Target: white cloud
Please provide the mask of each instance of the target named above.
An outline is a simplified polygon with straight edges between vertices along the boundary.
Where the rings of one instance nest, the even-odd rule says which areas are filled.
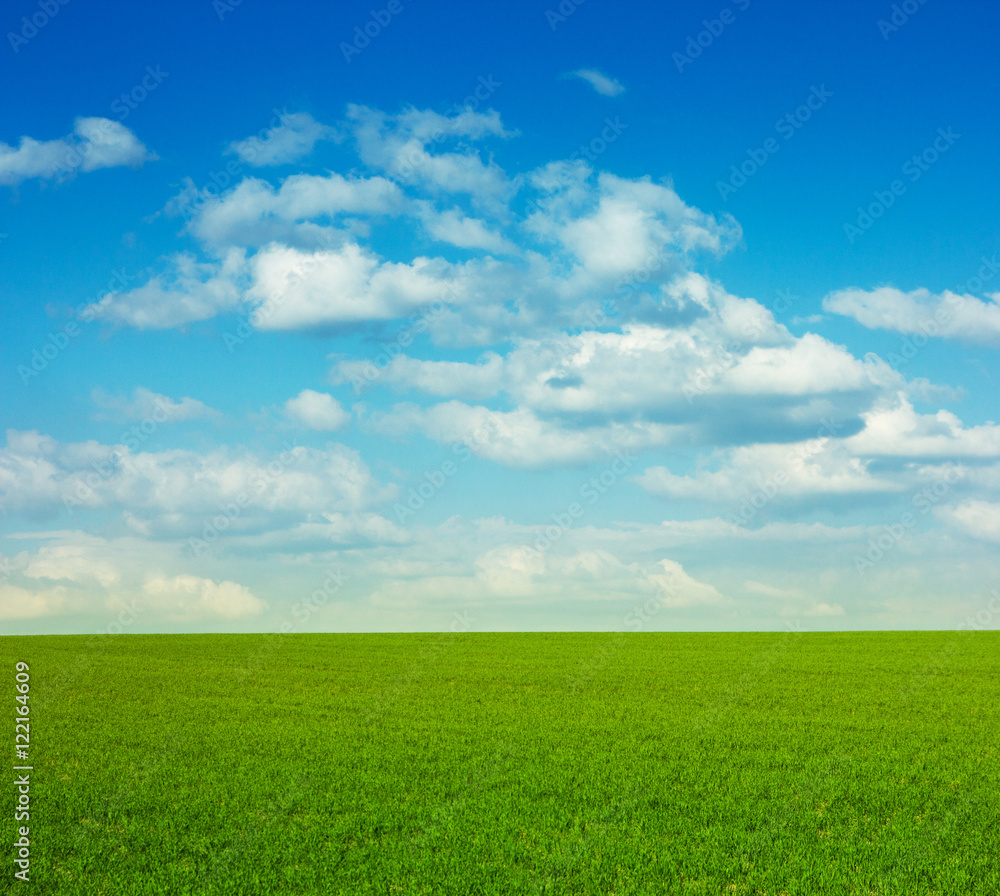
[[[136,387],[130,397],[111,395],[100,389],[93,389],[92,397],[95,403],[103,411],[99,419],[122,421],[152,421],[156,423],[179,422],[194,419],[219,416],[218,412],[199,401],[190,397],[183,397],[178,401],[154,392],[143,387]]]
[[[269,310],[259,313],[258,329],[272,330],[322,328],[364,321],[385,320],[405,316],[420,306],[439,301],[455,290],[455,276],[461,272],[442,260],[418,257],[408,264],[384,262],[368,249],[350,243],[336,250],[305,252],[275,245],[258,252],[252,259],[253,283],[248,292],[248,299]]]
[[[177,254],[170,259],[172,269],[167,277],[155,276],[142,286],[122,293],[111,292],[84,309],[83,317],[145,329],[162,329],[175,327],[213,317],[219,313],[235,309],[241,301],[241,282],[245,265],[245,253],[238,249],[230,249],[220,263],[199,263],[189,254]]]
[[[692,475],[677,476],[663,466],[648,467],[636,481],[651,494],[669,498],[704,500],[727,503],[735,507],[748,496],[782,502],[808,495],[872,493],[897,491],[902,487],[892,480],[871,475],[866,462],[845,451],[839,441],[824,437],[793,444],[759,444],[737,447],[726,452],[728,461],[715,472],[702,468]]]
[[[409,204],[400,188],[385,177],[348,177],[332,172],[326,175],[297,174],[285,178],[277,188],[259,178],[246,178],[222,196],[201,196],[190,182],[181,194],[168,203],[167,210],[172,213],[185,213],[190,217],[189,230],[197,238],[215,246],[238,245],[255,246],[278,240],[295,240],[306,244],[331,241],[331,231],[305,221],[325,220],[342,222],[347,215],[395,215],[407,210]]]
[[[481,220],[465,216],[460,209],[454,208],[443,211],[435,210],[430,203],[422,202],[419,206],[419,215],[428,234],[435,239],[461,248],[472,249],[481,249],[498,254],[507,255],[519,254],[518,248],[500,234],[492,230]]]
[[[70,612],[77,607],[70,599],[66,588],[61,586],[34,591],[10,584],[0,582],[0,619],[12,621],[55,616],[64,613]]]
[[[831,604],[823,602],[818,602],[802,611],[803,615],[810,617],[826,617],[841,616],[845,615],[845,609],[839,604]]]
[[[335,130],[319,123],[309,113],[285,113],[280,116],[280,123],[260,137],[256,136],[231,143],[227,151],[238,156],[241,161],[256,167],[285,164],[299,159],[309,154],[318,141],[335,138]]]
[[[141,535],[196,537],[220,512],[220,508],[234,508],[222,529],[232,532],[298,522],[312,514],[361,510],[393,498],[396,489],[377,483],[356,451],[334,443],[321,450],[293,446],[266,457],[243,449],[216,448],[204,453],[175,449],[156,452],[133,451],[128,445],[107,446],[94,442],[62,444],[46,435],[8,430],[8,446],[0,451],[0,508],[38,516],[100,508],[117,509],[128,527]]]
[[[73,533],[75,542],[42,546],[24,569],[23,573],[27,578],[38,579],[62,580],[77,583],[97,582],[106,589],[115,585],[121,580],[121,573],[117,565],[105,556],[101,556],[102,540]]]
[[[245,586],[226,580],[220,582],[191,575],[180,575],[172,577],[156,576],[145,583],[142,590],[146,601],[153,612],[174,621],[189,621],[213,618],[231,620],[261,614],[266,607],[266,603],[253,595]]]
[[[659,562],[662,572],[649,573],[647,577],[658,589],[661,604],[668,608],[686,608],[705,605],[712,606],[727,603],[726,598],[712,585],[698,581],[688,574],[679,562],[664,559]]]
[[[341,428],[350,420],[350,415],[331,395],[306,389],[297,396],[286,401],[284,408],[289,417],[307,428],[323,431],[333,431]]]
[[[939,510],[937,515],[978,539],[1000,544],[1000,503],[990,502],[978,499],[970,499],[954,507],[946,507]]]
[[[504,127],[496,111],[480,112],[467,108],[452,116],[410,108],[397,115],[390,115],[364,106],[350,105],[347,110],[348,127],[354,135],[362,161],[405,183],[417,184],[445,193],[465,193],[482,204],[494,207],[511,193],[511,186],[502,170],[491,160],[484,163],[476,151],[429,152],[428,147],[464,137],[471,140],[512,136]]]
[[[992,458],[1000,457],[1000,426],[990,423],[966,428],[957,416],[947,410],[940,410],[934,414],[919,415],[901,392],[895,396],[887,396],[870,410],[862,414],[865,424],[864,429],[845,441],[845,448],[858,456],[933,457],[969,457]]]
[[[395,387],[439,396],[486,399],[504,393],[520,408],[538,415],[628,421],[691,423],[713,438],[709,424],[731,426],[746,417],[749,433],[777,423],[786,430],[815,429],[825,415],[850,416],[867,407],[888,380],[884,365],[859,361],[844,349],[810,333],[798,339],[775,322],[770,312],[752,300],[736,298],[695,275],[687,275],[663,289],[663,311],[676,317],[677,325],[623,324],[620,332],[591,330],[549,338],[517,339],[505,357],[489,351],[476,362],[424,360],[398,355],[381,366],[378,381]],[[367,361],[340,361],[333,372],[334,382],[364,381]]]
[[[451,401],[424,408],[411,404],[399,404],[388,412],[371,415],[369,426],[375,431],[396,437],[418,430],[441,444],[466,443],[471,453],[507,466],[522,468],[541,468],[564,464],[574,465],[605,457],[611,461],[618,451],[629,451],[653,445],[666,445],[673,441],[678,427],[642,422],[570,428],[539,418],[531,410],[520,408],[510,411],[493,411],[483,406],[471,406],[458,401]]]
[[[618,95],[624,92],[625,88],[617,79],[608,76],[595,69],[579,69],[573,73],[573,76],[582,79],[591,85],[599,94],[610,97]]]
[[[51,179],[57,177],[63,179],[74,176],[78,171],[89,172],[103,168],[126,166],[135,167],[157,158],[121,123],[98,117],[80,117],[75,120],[73,133],[65,137],[49,141],[37,141],[24,135],[16,149],[0,142],[0,184],[14,185],[31,178]]]
[[[675,273],[687,254],[699,249],[721,254],[741,239],[741,229],[729,215],[722,221],[685,204],[668,184],[653,183],[649,178],[625,179],[606,172],[598,174],[596,189],[589,188],[590,170],[582,164],[553,163],[535,172],[530,179],[536,189],[550,191],[538,200],[538,209],[529,216],[526,226],[540,238],[556,242],[571,253],[583,268],[595,275],[615,280],[641,271],[654,281]]]
[[[419,360],[403,355],[398,355],[382,368],[379,378],[381,382],[437,396],[452,396],[476,399],[493,397],[506,386],[504,359],[490,351],[477,363]],[[338,362],[332,373],[332,379],[335,384],[357,381],[363,382],[371,362],[351,360]]]
[[[959,339],[963,341],[1000,347],[1000,293],[990,296],[988,301],[947,291],[936,295],[924,288],[906,292],[889,286],[873,290],[847,289],[837,291],[824,298],[823,306],[826,310],[853,318],[866,327],[885,329],[905,334]]]

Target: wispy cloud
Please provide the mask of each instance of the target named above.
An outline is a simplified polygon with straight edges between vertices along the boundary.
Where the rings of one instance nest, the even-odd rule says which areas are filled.
[[[318,122],[309,113],[283,113],[276,126],[257,135],[231,143],[227,152],[237,155],[244,163],[257,167],[279,165],[296,161],[308,155],[319,141],[332,139],[337,135],[335,130]]]
[[[70,179],[78,172],[89,172],[103,168],[120,167],[137,167],[158,157],[147,149],[129,129],[120,123],[99,117],[80,117],[75,120],[73,132],[65,137],[47,141],[39,141],[27,136],[22,136],[17,149],[0,141],[0,184],[15,185],[27,179]]]
[[[615,78],[610,77],[595,69],[579,69],[572,73],[572,77],[580,78],[590,84],[599,94],[610,97],[619,95],[625,91],[625,87]]]

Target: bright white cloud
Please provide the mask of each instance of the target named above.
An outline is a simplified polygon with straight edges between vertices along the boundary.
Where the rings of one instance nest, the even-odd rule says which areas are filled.
[[[407,264],[384,262],[368,249],[351,243],[335,250],[307,252],[275,245],[263,250],[252,258],[253,283],[247,296],[260,307],[258,329],[270,330],[322,328],[364,321],[387,320],[405,316],[420,306],[440,301],[455,292],[456,269],[442,260],[419,257]]]
[[[822,304],[826,310],[853,318],[868,328],[879,328],[922,337],[941,337],[1000,347],[1000,293],[990,296],[988,301],[948,291],[936,295],[923,288],[906,292],[888,286],[873,290],[849,289],[836,291],[825,298]]]
[[[306,389],[297,396],[288,400],[283,408],[289,417],[307,428],[322,431],[333,431],[341,428],[350,420],[350,415],[331,395]]]
[[[119,122],[99,117],[80,117],[75,120],[73,133],[65,137],[49,141],[38,141],[26,136],[22,137],[17,149],[0,141],[0,184],[14,185],[28,179],[67,179],[79,172],[90,172],[101,168],[120,167],[137,167],[158,157],[146,148],[131,131]]]
[[[266,131],[262,136],[255,136],[231,143],[227,152],[235,154],[244,162],[256,167],[284,164],[295,161],[309,154],[317,142],[333,138],[336,133],[334,129],[320,124],[309,113],[284,113],[275,127]]]
[[[954,458],[961,457],[1000,458],[1000,426],[990,423],[966,428],[955,414],[945,410],[925,415],[918,414],[903,394],[887,396],[877,406],[862,414],[865,424],[864,429],[845,441],[845,449],[859,456],[932,457]]]
[[[584,269],[595,275],[611,279],[626,278],[631,274],[641,273],[654,280],[675,273],[687,254],[697,250],[723,253],[741,238],[741,229],[729,215],[721,221],[684,203],[670,185],[651,182],[650,178],[626,179],[605,172],[598,175],[595,189],[589,188],[590,170],[583,164],[553,163],[534,173],[530,180],[536,189],[550,192],[541,196],[526,225],[539,238],[557,243],[570,252]]]

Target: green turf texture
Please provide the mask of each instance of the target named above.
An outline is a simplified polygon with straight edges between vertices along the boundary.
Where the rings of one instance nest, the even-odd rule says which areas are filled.
[[[0,638],[0,663],[8,707],[3,728],[8,770],[14,762],[14,663],[31,664],[31,883],[13,880],[15,787],[4,788],[0,893],[125,894],[656,894],[1000,894],[1000,632],[723,634],[603,633],[48,636]]]

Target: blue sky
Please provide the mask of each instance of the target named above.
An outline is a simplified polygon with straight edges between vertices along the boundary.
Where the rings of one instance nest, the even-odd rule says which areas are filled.
[[[653,3],[350,3],[197,2],[160,8],[54,2],[9,4],[3,15],[0,205],[4,447],[0,448],[0,616],[8,633],[130,631],[309,631],[493,629],[857,629],[995,627],[1000,617],[1000,429],[995,420],[1000,307],[995,40],[1000,12],[992,3]]]

